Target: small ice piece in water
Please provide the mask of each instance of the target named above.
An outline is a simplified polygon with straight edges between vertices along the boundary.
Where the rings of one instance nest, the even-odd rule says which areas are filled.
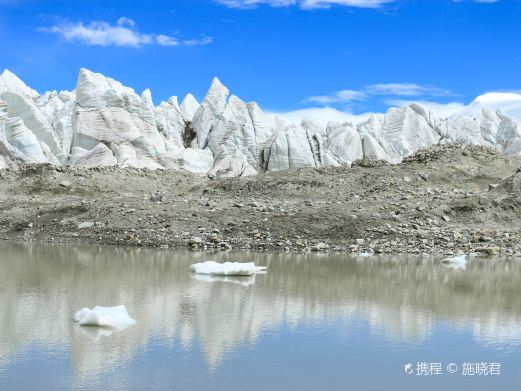
[[[441,261],[444,266],[452,268],[458,270],[465,270],[466,268],[467,261],[466,259],[466,255],[458,255],[460,256],[450,257],[446,258]]]
[[[78,323],[81,326],[85,326],[104,327],[116,329],[122,329],[135,324],[135,320],[129,317],[126,307],[123,305],[112,307],[107,307],[97,306],[92,309],[86,308],[76,312],[74,316],[74,321]]]
[[[213,261],[206,261],[208,262],[194,264],[190,266],[190,270],[198,274],[214,275],[221,276],[251,276],[257,273],[261,273],[266,271],[266,267],[257,266],[252,262],[246,263],[230,262],[220,263]]]
[[[374,255],[373,253],[367,252],[362,252],[358,254],[358,256],[363,257],[369,257]]]

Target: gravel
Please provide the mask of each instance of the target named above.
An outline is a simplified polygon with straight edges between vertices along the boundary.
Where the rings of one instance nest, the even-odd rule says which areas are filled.
[[[247,177],[214,180],[189,172],[108,167],[103,168],[55,167],[48,165],[34,165],[0,171],[0,238],[8,240],[101,243],[120,246],[187,247],[197,251],[238,248],[262,251],[379,253],[384,254],[476,254],[484,256],[521,254],[521,157],[507,157],[481,146],[444,145],[420,151],[397,166],[377,161],[360,160],[349,167],[299,169]]]

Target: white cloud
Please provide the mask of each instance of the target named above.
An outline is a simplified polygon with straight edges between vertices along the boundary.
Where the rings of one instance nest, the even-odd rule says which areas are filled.
[[[157,44],[161,46],[187,46],[206,45],[212,43],[213,41],[212,37],[205,36],[199,39],[181,40],[177,38],[172,36],[167,36],[162,34],[158,34],[155,39]]]
[[[434,116],[441,118],[446,118],[452,115],[466,115],[474,117],[478,116],[483,108],[499,109],[512,116],[521,119],[521,91],[512,91],[510,92],[490,92],[480,95],[469,104],[465,104],[460,102],[454,102],[442,103],[429,100],[395,99],[387,99],[383,101],[387,108],[396,107],[400,107],[414,103],[420,104],[426,107],[432,112]],[[338,122],[346,122],[359,123],[367,120],[370,116],[379,113],[369,112],[361,114],[354,114],[349,111],[343,111],[328,106],[324,107],[315,107],[287,112],[271,113],[279,116],[291,123],[299,123],[305,118],[311,119],[325,126],[329,121]]]
[[[249,8],[253,8],[259,5],[267,4],[273,7],[285,7],[297,4],[296,3],[296,0],[216,0],[216,2],[225,6],[232,8],[242,8],[244,9]]]
[[[385,4],[391,3],[397,0],[301,0],[300,5],[303,9],[328,8],[334,5],[361,8],[379,8]]]
[[[329,95],[314,96],[307,98],[305,102],[324,104],[343,103],[343,102],[358,101],[364,100],[367,98],[367,94],[363,91],[351,90],[342,90]]]
[[[162,34],[160,34],[156,36],[156,41],[159,45],[164,46],[178,46],[180,45],[180,41],[176,38],[171,36],[167,36]]]
[[[468,1],[476,3],[490,4],[499,2],[501,0],[454,0],[452,1],[458,3]]]
[[[445,96],[452,95],[451,91],[431,86],[424,86],[412,83],[388,83],[386,84],[376,84],[367,86],[366,91],[372,95],[384,95],[407,96]]]
[[[383,113],[367,112],[359,114],[353,114],[352,112],[339,110],[331,107],[325,107],[316,107],[286,112],[272,112],[271,114],[280,116],[290,123],[301,123],[303,119],[310,119],[320,124],[325,127],[330,122],[341,122],[339,123],[349,122],[357,124],[367,120],[372,115]],[[469,106],[459,102],[440,103],[431,101],[397,100],[387,100],[385,102],[388,108],[395,107],[400,107],[414,103],[417,103],[427,107],[436,117],[445,118],[455,114],[466,114],[468,110]]]
[[[135,21],[129,18],[123,16],[118,19],[117,24],[120,26],[128,25],[129,26],[133,29],[136,25]]]
[[[441,103],[437,102],[420,100],[387,100],[386,102],[389,106],[394,107],[399,107],[415,103],[425,106],[437,117],[445,118],[457,113],[462,112],[468,107],[465,104],[458,102]]]
[[[286,112],[272,112],[268,114],[278,115],[290,123],[300,123],[305,118],[312,120],[324,126],[326,126],[328,122],[349,122],[358,123],[367,120],[373,113],[354,114],[329,107],[314,107],[316,108],[311,108]]]
[[[385,83],[380,84],[375,84],[366,86],[359,90],[342,90],[325,95],[311,96],[303,101],[306,102],[316,103],[326,105],[333,105],[343,103],[348,103],[358,101],[365,101],[375,96],[410,97],[440,97],[453,95],[451,91],[433,86],[424,86],[412,83]]]
[[[343,6],[359,8],[379,8],[386,4],[395,2],[398,0],[214,0],[218,3],[231,8],[243,8],[241,9],[253,8],[259,5],[268,5],[274,7],[281,7],[298,6],[303,9],[310,9],[329,8],[332,6]]]
[[[448,117],[452,115],[463,115],[478,116],[485,107],[494,109],[498,109],[508,114],[517,118],[521,118],[521,91],[494,91],[482,94],[475,98],[470,104],[466,104],[458,102],[441,103],[432,101],[418,100],[412,100],[390,99],[385,101],[386,105],[398,107],[414,103],[419,103],[429,108],[436,117]]]
[[[196,39],[183,40],[173,36],[152,33],[148,34],[140,33],[134,21],[126,17],[120,17],[115,25],[109,23],[104,21],[92,21],[87,24],[80,22],[67,22],[48,28],[42,28],[41,31],[58,34],[63,37],[66,41],[91,46],[99,46],[106,47],[110,46],[129,47],[138,47],[146,45],[173,46],[185,46],[206,45],[212,42],[212,37],[204,37]]]
[[[213,42],[213,38],[209,36],[205,36],[201,38],[195,38],[187,40],[182,41],[183,45],[186,46],[187,46],[207,45]]]

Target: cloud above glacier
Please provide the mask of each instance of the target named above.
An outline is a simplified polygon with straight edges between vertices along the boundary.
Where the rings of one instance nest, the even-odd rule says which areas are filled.
[[[348,122],[358,123],[366,120],[375,113],[370,112],[359,114],[354,114],[350,112],[340,110],[327,106],[325,107],[315,107],[291,111],[283,112],[267,111],[267,114],[277,115],[283,118],[290,123],[299,123],[304,119],[312,120],[324,126],[325,126],[330,122],[337,122],[341,123]]]
[[[384,83],[380,84],[375,84],[367,86],[365,88],[368,94],[375,95],[385,95],[408,96],[449,96],[454,94],[450,90],[428,85],[420,85],[413,83]]]
[[[445,97],[455,95],[450,90],[428,85],[421,85],[413,83],[380,83],[365,86],[358,90],[342,90],[323,95],[317,95],[306,98],[302,103],[314,103],[326,105],[334,105],[366,101],[375,97],[399,97],[403,99],[405,97]]]
[[[397,99],[395,100],[391,99],[386,101],[387,105],[391,107],[400,107],[405,105],[409,105],[413,103],[421,104],[429,109],[436,117],[445,118],[457,113],[465,111],[469,107],[461,102],[453,102],[443,103],[431,101],[419,100],[403,100]]]
[[[371,115],[380,114],[382,112],[372,112],[370,111],[356,114],[347,110],[342,110],[329,106],[322,107],[312,107],[298,110],[283,112],[278,112],[270,111],[269,114],[277,115],[283,118],[290,123],[299,123],[304,119],[309,119],[315,121],[323,126],[327,126],[328,122],[344,122],[359,123],[367,120]],[[388,108],[395,107],[400,107],[406,105],[417,103],[426,107],[437,117],[445,118],[455,114],[465,112],[469,106],[459,102],[440,103],[431,101],[417,100],[386,100],[385,103]]]
[[[332,6],[344,6],[358,8],[379,8],[386,4],[396,2],[396,0],[214,0],[219,4],[232,8],[237,8],[244,9],[253,8],[260,5],[268,5],[272,7],[281,7],[298,6],[303,9],[312,9],[329,8]]]
[[[415,103],[425,106],[438,117],[447,117],[453,114],[465,111],[469,107],[465,104],[457,101],[437,102],[436,99],[458,96],[450,90],[430,85],[422,85],[414,83],[380,83],[365,86],[358,90],[342,90],[323,95],[311,96],[300,103],[312,104],[316,106],[285,112],[273,112],[290,122],[299,123],[305,118],[313,120],[325,126],[329,121],[338,122],[359,122],[364,121],[374,114],[385,111],[392,107],[399,107]],[[374,111],[375,100],[381,102],[377,105],[385,110]]]
[[[497,3],[501,0],[451,0],[456,3],[465,2],[472,2],[476,3],[489,4]]]
[[[494,109],[498,109],[514,117],[521,119],[521,91],[515,90],[510,91],[504,91],[486,92],[476,98],[468,104],[456,101],[452,101],[444,103],[431,100],[418,99],[386,98],[383,102],[385,110],[375,112],[367,111],[357,115],[348,109],[341,110],[330,106],[326,104],[322,107],[312,107],[299,110],[284,112],[271,112],[271,114],[276,114],[281,117],[292,123],[299,123],[305,118],[313,120],[325,126],[329,121],[338,122],[347,122],[358,123],[367,120],[371,115],[381,113],[393,107],[400,107],[412,104],[420,104],[428,108],[432,112],[434,116],[441,118],[447,118],[453,115],[467,115],[473,117],[477,117],[484,107],[488,107]]]
[[[330,94],[313,96],[308,98],[303,102],[308,102],[322,104],[331,104],[365,100],[368,98],[368,94],[362,90],[342,90]]]
[[[119,18],[115,25],[105,21],[92,21],[86,24],[82,21],[76,22],[63,22],[51,27],[41,28],[40,31],[56,34],[60,36],[68,42],[91,46],[98,46],[107,47],[111,46],[122,47],[130,47],[135,48],[147,45],[170,46],[188,46],[205,45],[209,44],[213,41],[212,37],[207,36],[203,36],[199,38],[183,39],[170,35],[151,33],[142,33],[138,30],[136,22],[129,18],[123,16]]]
[[[342,6],[356,8],[365,8],[376,9],[381,8],[387,4],[395,3],[399,0],[213,0],[217,3],[230,8],[245,9],[250,9],[262,5],[267,5],[275,8],[295,6],[298,6],[302,9],[327,9],[333,6]],[[484,3],[488,4],[500,2],[499,0],[452,0],[452,2],[457,3],[467,1],[478,3]]]

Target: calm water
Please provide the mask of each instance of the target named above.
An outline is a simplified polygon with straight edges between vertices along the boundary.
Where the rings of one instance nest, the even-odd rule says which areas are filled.
[[[297,390],[520,390],[521,384],[521,262],[505,260],[481,260],[470,263],[466,270],[451,270],[433,261],[410,258],[358,258],[312,255],[302,256],[235,253],[209,255],[184,252],[0,243],[0,390],[242,390],[254,391]],[[70,319],[73,312],[85,306],[125,304],[138,325],[113,334],[103,330],[79,327]],[[268,273],[254,278],[218,279],[191,276],[187,267],[192,263],[209,259],[253,261],[268,266]],[[500,376],[462,376],[464,362],[501,363]],[[443,374],[417,376],[417,363],[441,363]],[[448,363],[458,364],[458,372],[452,375],[447,372]],[[406,363],[412,363],[413,374],[407,375],[403,369]]]

